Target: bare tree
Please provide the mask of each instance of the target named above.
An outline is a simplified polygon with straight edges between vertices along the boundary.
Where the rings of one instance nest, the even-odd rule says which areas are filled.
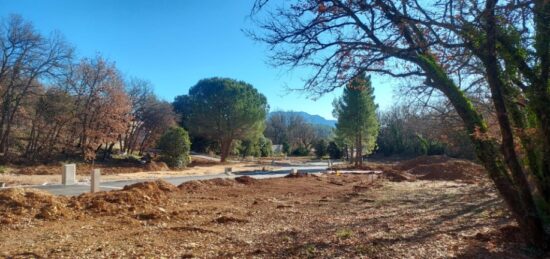
[[[64,72],[72,57],[72,50],[59,35],[55,34],[47,38],[38,33],[30,23],[24,21],[20,16],[13,15],[1,22],[0,29],[0,149],[6,159],[9,154],[11,135],[16,117],[20,109],[40,88],[39,80],[55,78]]]
[[[153,88],[150,82],[143,80],[134,78],[128,83],[127,92],[132,104],[132,119],[121,141],[121,149],[128,153],[132,153],[137,150],[141,155],[147,147],[148,148],[155,144],[164,131],[177,124],[177,116],[173,109],[171,104],[164,101],[160,101],[157,96],[153,93]]]
[[[268,119],[266,125],[265,136],[271,139],[275,143],[279,144],[288,143],[292,149],[300,147],[311,148],[312,144],[317,138],[316,132],[312,125],[306,122],[304,118],[300,115],[292,112],[287,113],[281,112],[274,112]]]
[[[461,119],[475,148],[477,157],[482,163],[515,217],[527,241],[531,244],[542,248],[547,246],[548,235],[543,219],[548,219],[550,196],[550,105],[550,2],[542,0],[508,1],[499,4],[497,0],[477,1],[457,1],[443,0],[422,2],[415,0],[393,1],[372,0],[350,1],[333,0],[321,1],[296,0],[279,7],[269,8],[268,0],[257,0],[254,9],[262,34],[251,33],[252,37],[268,44],[273,51],[271,58],[274,64],[293,67],[304,66],[314,68],[314,73],[305,83],[304,89],[314,94],[323,94],[345,85],[357,75],[368,72],[404,78],[418,86],[416,90],[429,94],[437,92],[447,99]],[[497,115],[499,138],[491,137],[487,122],[468,96],[468,92],[481,87],[487,93]],[[528,176],[536,181],[532,186],[527,180]]]
[[[131,118],[130,115],[131,103],[123,88],[123,82],[119,74],[114,65],[106,61],[99,56],[93,59],[83,59],[76,67],[74,74],[70,79],[68,85],[72,94],[75,96],[76,116],[77,120],[74,131],[77,135],[77,146],[80,150],[81,154],[87,159],[91,159],[95,158],[96,152],[100,150],[103,145],[110,145],[118,140],[119,136],[124,133]]]
[[[60,153],[65,148],[68,143],[63,141],[63,137],[67,136],[71,127],[75,121],[75,109],[73,97],[61,88],[50,88],[44,94],[40,96],[34,107],[34,113],[31,118],[31,127],[25,151],[26,158],[31,160],[51,158],[53,156]]]
[[[127,84],[127,92],[132,104],[132,112],[131,110],[132,119],[123,137],[121,135],[121,141],[120,145],[122,150],[129,153],[133,152],[138,142],[138,137],[143,127],[144,119],[144,113],[146,109],[146,105],[157,99],[154,95],[151,83],[147,81],[135,78],[132,78]]]

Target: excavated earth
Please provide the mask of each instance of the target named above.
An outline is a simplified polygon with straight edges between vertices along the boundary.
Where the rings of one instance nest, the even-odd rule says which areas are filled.
[[[354,174],[290,177],[264,180],[242,177],[233,180],[221,179],[188,182],[178,186],[161,181],[136,184],[117,191],[86,194],[75,197],[61,197],[30,189],[9,189],[0,192],[0,257],[47,258],[125,258],[129,257],[206,258],[218,257],[255,258],[449,258],[528,258],[541,255],[523,245],[518,230],[497,194],[479,166],[469,162],[453,160],[404,162],[386,168],[387,179],[374,180],[364,175]]]

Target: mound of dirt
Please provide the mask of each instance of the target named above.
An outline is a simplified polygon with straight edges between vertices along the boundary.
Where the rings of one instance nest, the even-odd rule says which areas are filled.
[[[211,187],[226,187],[235,186],[237,181],[242,181],[238,183],[247,184],[251,184],[256,180],[252,178],[249,180],[241,177],[249,177],[247,176],[241,176],[239,180],[235,179],[217,178],[206,180],[189,181],[181,184],[176,187],[180,190],[186,191],[191,193],[209,189]]]
[[[376,171],[380,170],[381,171],[385,171],[390,169],[391,165],[386,164],[382,163],[368,162],[367,164],[365,161],[365,164],[356,166],[354,165],[337,165],[332,167],[333,169],[344,170],[359,170]]]
[[[439,180],[446,181],[454,181],[458,180],[471,183],[476,182],[483,178],[485,174],[483,167],[471,161],[455,159],[444,156],[422,156],[416,158],[404,161],[399,163],[394,166],[393,170],[389,170],[384,172],[387,178],[394,181],[426,180],[435,181]]]
[[[67,207],[67,203],[68,199],[64,197],[57,197],[45,192],[37,190],[13,188],[0,191],[0,224],[14,224],[31,220],[34,218],[48,220],[53,220],[61,218],[71,218],[75,216],[75,214],[71,209]]]
[[[439,163],[443,163],[448,161],[452,158],[450,158],[446,156],[422,156],[408,160],[403,161],[394,166],[395,169],[404,171],[412,169],[422,165]]]
[[[384,171],[383,174],[386,178],[387,179],[394,182],[411,181],[415,181],[416,179],[416,177],[406,172],[396,171],[398,170],[386,170],[388,171]]]
[[[207,190],[211,187],[219,186],[224,187],[234,186],[238,180],[242,184],[252,184],[257,180],[247,176],[241,176],[240,179],[232,179],[218,178],[206,180],[189,181],[181,184],[176,187],[180,190],[191,193],[197,192],[203,190]]]
[[[168,199],[170,193],[178,190],[178,188],[171,184],[162,180],[158,180],[154,182],[144,182],[126,186],[121,190],[93,194],[91,193],[83,194],[71,200],[71,205],[77,209],[85,210],[86,212],[97,213],[104,215],[115,215],[124,210],[133,211],[139,208],[143,208],[150,207]]]
[[[177,187],[178,189],[183,190],[189,192],[194,192],[200,190],[205,185],[200,181],[189,181],[181,184]]]
[[[459,160],[454,160],[443,163],[438,163],[421,165],[410,170],[408,172],[415,175],[419,175],[418,179],[425,180],[443,180],[450,181],[463,180],[467,181],[478,180],[484,176],[484,171],[483,167],[479,165],[469,161]]]
[[[167,182],[163,180],[157,180],[153,182],[143,182],[130,185],[124,187],[123,190],[130,191],[134,190],[137,191],[142,191],[150,193],[168,192],[172,192],[177,190],[177,187],[172,184]]]
[[[152,161],[146,164],[145,165],[145,170],[148,171],[166,171],[170,170],[170,169],[166,163],[161,161],[162,162],[158,162]]]
[[[215,179],[206,180],[202,180],[201,182],[203,185],[210,186],[233,186],[235,185],[235,181],[233,179],[219,178],[213,178]]]
[[[258,180],[253,178],[249,176],[241,176],[234,179],[235,181],[242,184],[249,185],[253,184],[258,183]]]

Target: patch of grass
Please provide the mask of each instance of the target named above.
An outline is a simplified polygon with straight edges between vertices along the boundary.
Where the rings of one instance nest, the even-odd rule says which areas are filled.
[[[353,234],[353,232],[349,229],[341,229],[336,232],[336,236],[340,239],[345,239],[350,238]]]

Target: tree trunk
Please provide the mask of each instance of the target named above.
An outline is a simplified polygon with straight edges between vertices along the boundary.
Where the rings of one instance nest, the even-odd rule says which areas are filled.
[[[545,233],[542,223],[537,220],[537,214],[527,214],[533,211],[528,202],[526,203],[525,197],[516,187],[514,182],[511,178],[503,161],[502,154],[497,147],[496,143],[486,136],[487,130],[487,125],[481,116],[474,108],[470,101],[465,97],[463,93],[452,81],[435,61],[433,57],[420,55],[419,63],[427,73],[429,78],[433,80],[433,85],[447,96],[462,119],[471,138],[475,148],[477,157],[482,163],[488,172],[496,187],[510,209],[519,225],[523,235],[528,243],[540,248],[544,247],[544,241]]]
[[[355,160],[354,157],[355,159],[354,152],[355,154],[355,149],[353,145],[349,145],[349,158],[348,162],[351,164],[353,164]]]
[[[544,241],[544,232],[535,230],[539,229],[543,230],[542,220],[538,216],[537,210],[526,175],[521,165],[515,149],[514,137],[507,110],[505,104],[505,99],[503,93],[504,85],[499,68],[496,51],[496,23],[494,15],[496,0],[488,0],[486,4],[486,10],[490,10],[487,14],[487,19],[486,30],[487,36],[486,45],[482,52],[481,56],[486,70],[489,86],[491,90],[491,96],[495,107],[502,136],[502,151],[514,182],[517,187],[520,201],[523,208],[520,213],[520,225],[529,230],[523,234],[529,242],[540,247]]]
[[[362,149],[362,135],[359,131],[356,137],[356,153],[357,151],[356,157],[356,161],[355,166],[362,166],[363,162],[362,155],[363,150]]]
[[[222,162],[226,162],[226,160],[229,155],[231,147],[232,140],[221,140],[220,143],[220,161]]]

